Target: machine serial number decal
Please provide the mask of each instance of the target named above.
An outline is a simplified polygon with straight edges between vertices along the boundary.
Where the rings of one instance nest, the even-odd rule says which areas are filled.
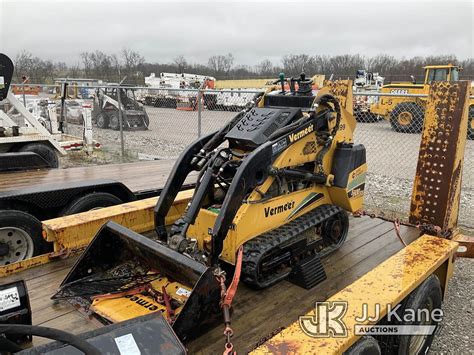
[[[294,208],[295,202],[296,201],[291,201],[284,204],[274,207],[266,207],[264,210],[265,218],[267,218],[270,216],[274,216],[274,215],[282,213],[282,212],[290,210]]]

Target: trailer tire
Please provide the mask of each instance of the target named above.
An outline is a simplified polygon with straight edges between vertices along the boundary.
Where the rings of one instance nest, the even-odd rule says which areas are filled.
[[[474,105],[471,105],[469,108],[468,120],[467,137],[469,139],[474,140]]]
[[[109,207],[115,205],[123,203],[121,199],[114,195],[109,193],[101,192],[93,192],[77,198],[74,200],[62,210],[61,215],[64,216],[88,211],[105,207]]]
[[[377,340],[371,336],[363,336],[346,351],[343,355],[381,355],[381,349]]]
[[[58,168],[59,164],[59,160],[57,155],[54,149],[48,145],[43,143],[30,143],[21,147],[18,151],[21,152],[31,152],[35,153],[40,156],[49,164],[51,168]]]
[[[424,112],[424,108],[420,106],[414,102],[402,102],[397,105],[390,113],[390,123],[393,130],[400,133],[419,133],[423,130]]]
[[[120,130],[120,122],[118,114],[115,112],[114,112],[110,114],[109,119],[109,127],[113,130],[117,131]],[[124,118],[123,116],[122,118]]]
[[[0,265],[6,265],[42,254],[46,252],[52,251],[52,244],[45,241],[42,237],[42,224],[37,218],[25,212],[16,210],[2,210],[0,213]]]
[[[416,312],[422,309],[428,309],[430,314],[435,308],[441,308],[442,300],[442,292],[440,282],[436,275],[431,275],[402,302],[402,305],[397,313],[401,315],[405,314],[405,310],[410,309],[414,310]],[[430,335],[424,336],[405,335],[395,336],[395,345],[398,346],[398,354],[423,354],[427,353],[434,338],[434,334]],[[401,323],[404,325],[418,325],[422,323],[418,318],[416,321],[407,321]],[[438,322],[432,319],[428,319],[426,325],[433,325],[437,326]]]
[[[95,120],[96,120],[96,124],[98,128],[104,129],[108,128],[109,124],[109,120],[107,116],[102,112],[98,113]]]

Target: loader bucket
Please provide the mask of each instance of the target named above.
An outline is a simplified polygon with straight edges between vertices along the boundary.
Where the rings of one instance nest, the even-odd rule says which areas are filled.
[[[220,288],[211,268],[197,261],[170,249],[166,246],[134,232],[116,223],[110,221],[102,227],[61,284],[60,289],[52,298],[56,299],[67,298],[72,303],[88,308],[109,322],[119,322],[146,314],[161,311],[169,321],[180,340],[184,342],[197,336],[210,325],[220,319],[221,312],[219,306]],[[159,293],[164,289],[166,296]],[[169,301],[162,302],[165,298]]]

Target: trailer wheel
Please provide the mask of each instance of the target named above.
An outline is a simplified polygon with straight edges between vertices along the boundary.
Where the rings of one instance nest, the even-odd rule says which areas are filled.
[[[474,140],[474,105],[472,105],[469,107],[468,124],[467,135],[468,139]]]
[[[113,130],[118,131],[120,128],[120,122],[118,114],[115,112],[114,112],[110,114],[109,119],[109,127]]]
[[[96,115],[96,124],[98,128],[105,129],[107,128],[109,124],[109,120],[107,116],[103,113],[102,112]]]
[[[412,102],[405,102],[399,104],[391,111],[390,116],[390,122],[393,130],[397,132],[404,133],[420,133],[423,127],[424,113],[424,109],[416,103]]]
[[[32,152],[37,154],[43,158],[49,164],[51,168],[58,168],[59,164],[58,156],[53,148],[46,144],[42,143],[30,143],[21,147],[18,151],[21,152]]]
[[[420,313],[431,313],[434,309],[441,308],[442,298],[442,292],[439,279],[436,275],[431,275],[403,301],[402,305],[397,313],[401,316],[405,315],[405,310],[410,309],[418,313],[419,310],[428,310],[428,312],[419,312]],[[426,354],[428,351],[434,338],[434,334],[430,335],[404,335],[396,336],[394,342],[398,347],[398,354]],[[438,322],[432,319],[416,319],[415,321],[403,322],[403,325],[432,325],[437,326]]]
[[[377,340],[371,336],[363,336],[344,353],[344,355],[381,355],[381,349]]]
[[[6,265],[33,257],[52,250],[52,244],[47,242],[42,239],[42,226],[40,221],[28,213],[16,210],[2,210],[0,213],[0,265]]]
[[[109,193],[99,192],[93,192],[80,197],[74,200],[62,210],[61,214],[62,216],[74,214],[79,213],[111,206],[123,203],[121,199],[116,196]]]

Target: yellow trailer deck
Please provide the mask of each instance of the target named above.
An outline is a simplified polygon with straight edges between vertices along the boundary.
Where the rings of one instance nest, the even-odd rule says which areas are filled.
[[[282,282],[268,289],[255,291],[241,283],[234,304],[233,327],[235,334],[233,341],[235,348],[242,352],[249,352],[266,337],[279,330],[290,325],[295,319],[314,308],[315,301],[323,301],[350,284],[400,250],[404,247],[396,235],[393,223],[376,218],[365,217],[351,218],[351,226],[347,240],[339,250],[322,261],[329,279],[310,290],[305,290],[287,281]],[[76,334],[101,327],[101,322],[89,317],[66,302],[54,302],[49,298],[55,293],[76,259],[76,257],[56,261],[3,278],[2,284],[22,279],[26,280],[31,303],[33,318],[33,324],[57,328]],[[219,325],[188,345],[190,353],[200,352],[204,354],[220,353],[223,346],[222,326]],[[401,233],[406,243],[410,243],[418,237],[420,231],[412,227],[402,227]],[[48,341],[42,338],[35,338],[34,345]]]

